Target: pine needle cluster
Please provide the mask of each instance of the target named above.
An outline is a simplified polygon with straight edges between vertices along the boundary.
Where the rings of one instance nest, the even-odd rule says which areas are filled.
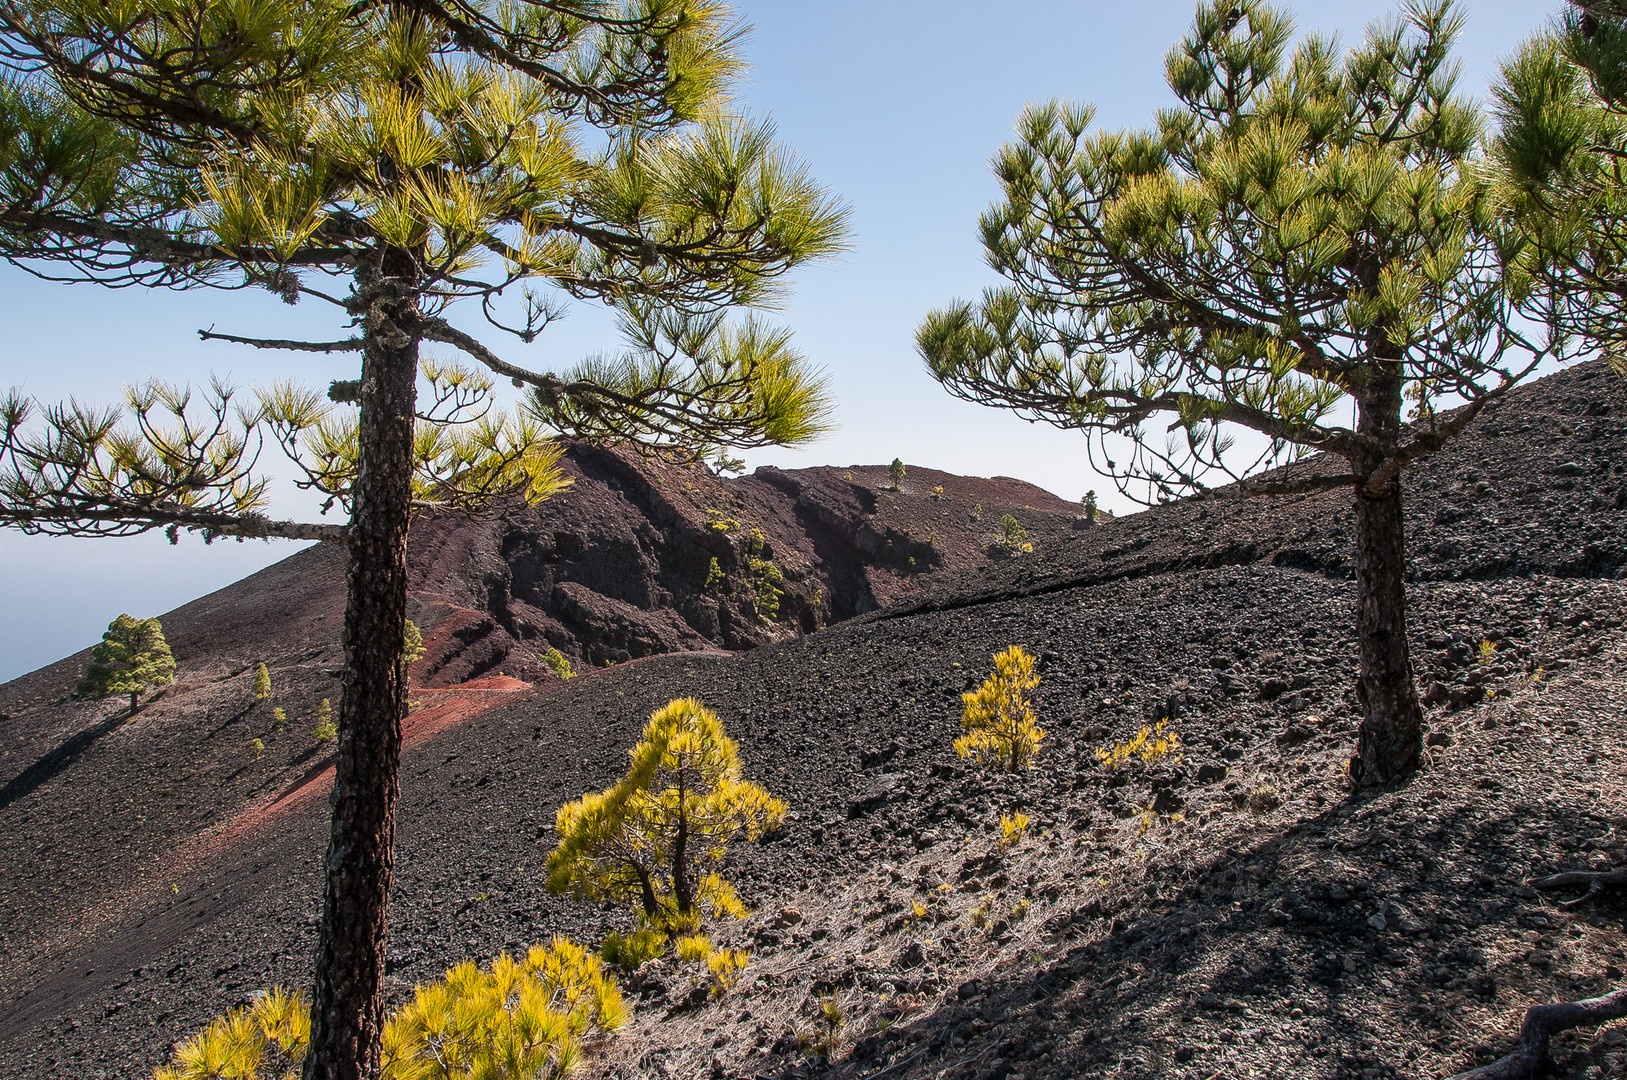
[[[1180,758],[1181,739],[1178,733],[1169,729],[1167,720],[1159,720],[1156,725],[1142,727],[1135,737],[1127,742],[1113,744],[1096,749],[1096,758],[1105,769],[1114,770],[1137,758],[1149,765],[1172,755],[1177,762]]]
[[[977,690],[962,695],[964,706],[962,725],[967,733],[955,741],[954,748],[961,757],[997,766],[1015,774],[1032,761],[1047,733],[1038,725],[1029,694],[1041,682],[1035,668],[1035,658],[1016,645],[994,655],[995,670]]]
[[[558,936],[549,947],[533,946],[522,959],[500,954],[486,969],[468,961],[449,970],[443,980],[416,989],[414,998],[391,1017],[384,1030],[380,1080],[445,1080],[456,1076],[488,1080],[551,1080],[566,1075],[581,1063],[580,1039],[586,1035],[617,1030],[626,1023],[627,1011],[615,982],[592,953]],[[252,1004],[229,1011],[177,1048],[170,1063],[154,1072],[155,1080],[263,1080],[296,1077],[309,1045],[310,1009],[303,997],[275,986]]]

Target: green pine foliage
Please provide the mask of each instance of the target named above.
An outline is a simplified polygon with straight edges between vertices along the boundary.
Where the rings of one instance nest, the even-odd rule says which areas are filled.
[[[262,662],[258,665],[255,675],[253,685],[253,701],[257,704],[263,703],[271,699],[272,687],[270,674],[266,664]]]
[[[422,633],[412,620],[406,619],[404,625],[404,630],[402,662],[405,667],[409,667],[423,657],[426,652]]]
[[[151,688],[169,685],[174,681],[176,663],[165,639],[158,618],[137,619],[127,614],[120,614],[103,634],[101,643],[94,647],[86,674],[76,686],[76,693],[83,698],[102,699],[115,695],[129,695],[131,715],[137,711],[141,695]]]
[[[330,700],[325,698],[321,702],[316,715],[313,731],[313,737],[320,742],[333,741],[337,735],[337,729]]]
[[[959,755],[1015,774],[1031,763],[1047,733],[1038,726],[1030,695],[1040,682],[1034,657],[1019,646],[1014,645],[993,656],[995,670],[975,691],[963,694],[962,726],[966,733],[955,741],[954,748]]]
[[[694,698],[676,699],[652,715],[638,744],[631,750],[631,770],[614,787],[563,805],[556,820],[558,844],[548,857],[548,888],[555,892],[574,891],[589,897],[603,897],[629,903],[653,926],[692,929],[702,915],[743,917],[744,909],[733,889],[717,872],[734,840],[754,840],[783,819],[787,806],[757,785],[742,779],[737,745],[725,735],[720,719]]]
[[[576,673],[568,658],[555,647],[551,646],[543,653],[541,658],[559,679],[570,679],[576,677]]]
[[[907,471],[906,467],[900,458],[895,457],[888,467],[890,486],[895,491],[901,490],[901,486]]]
[[[449,970],[442,980],[416,988],[412,1000],[401,1006],[385,1023],[379,1080],[555,1080],[575,1070],[582,1062],[581,1040],[618,1030],[626,1023],[627,1011],[616,984],[597,958],[567,939],[556,937],[550,947],[533,946],[522,959],[500,954],[487,968],[468,961]],[[177,1046],[169,1064],[155,1071],[153,1080],[264,1080],[297,1076],[311,1037],[309,1004],[300,996],[275,986],[252,1004],[235,1008]]]

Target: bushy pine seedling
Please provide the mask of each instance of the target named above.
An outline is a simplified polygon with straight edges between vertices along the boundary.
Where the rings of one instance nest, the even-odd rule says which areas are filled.
[[[710,591],[726,579],[726,574],[722,569],[717,558],[713,556],[710,560],[706,578],[703,587],[703,591]]]
[[[545,664],[561,679],[570,679],[576,676],[574,669],[569,660],[556,647],[550,647],[541,657]]]
[[[935,501],[940,500],[944,497],[945,490],[943,485],[934,485],[930,490],[930,495]]]
[[[1030,818],[1025,814],[1019,812],[1014,815],[1001,814],[1001,834],[1000,845],[1002,849],[1009,849],[1018,845],[1022,840],[1030,823]]]
[[[258,737],[251,739],[250,749],[252,755],[256,760],[263,755],[265,748],[263,740]]]
[[[1177,732],[1168,729],[1168,720],[1160,720],[1156,725],[1143,727],[1132,740],[1098,748],[1095,755],[1099,763],[1108,770],[1114,770],[1137,758],[1149,765],[1173,755],[1173,760],[1179,761],[1182,742]]]
[[[901,459],[895,457],[888,469],[890,484],[894,491],[901,490],[901,486],[907,472],[906,466]]]
[[[628,1016],[616,984],[593,954],[563,938],[555,938],[550,947],[533,946],[523,959],[501,955],[486,969],[467,962],[449,970],[443,980],[416,990],[414,997],[385,1023],[379,1080],[445,1080],[480,1077],[484,1080],[552,1080],[565,1075],[581,1062],[578,1040],[585,1035],[618,1030]],[[170,1064],[155,1071],[155,1080],[256,1080],[297,1076],[309,1042],[309,1006],[302,997],[275,987],[253,1004],[228,1012],[177,1048]]]
[[[1027,539],[1026,531],[1014,516],[1005,513],[1000,520],[1001,535],[998,541],[999,547],[1009,554],[1029,553],[1033,552],[1033,545]]]
[[[253,683],[253,699],[256,704],[265,702],[270,699],[272,691],[271,679],[267,665],[262,661],[258,666]]]
[[[313,736],[320,742],[332,741],[337,735],[337,728],[334,720],[332,707],[329,699],[322,699],[316,716]]]
[[[787,806],[757,785],[742,780],[737,744],[726,736],[719,718],[694,698],[676,699],[652,715],[638,744],[631,750],[632,768],[616,786],[563,805],[555,822],[559,841],[548,860],[548,887],[557,893],[573,889],[586,896],[630,901],[647,920],[659,920],[670,930],[677,919],[698,920],[703,914],[742,916],[745,910],[731,886],[713,869],[722,863],[730,843],[738,839],[753,840],[782,821]]]
[[[402,663],[404,667],[409,667],[423,657],[426,652],[421,631],[412,620],[407,619],[404,625]]]
[[[1035,658],[1016,645],[994,655],[995,671],[976,691],[964,694],[962,726],[967,733],[955,741],[954,748],[961,757],[999,766],[1009,772],[1018,772],[1031,762],[1046,734],[1037,724],[1029,694],[1041,681],[1035,670]]]
[[[693,963],[705,962],[711,957],[713,950],[709,936],[704,933],[695,933],[677,939],[674,945],[674,954],[682,961]]]
[[[1082,496],[1081,501],[1085,519],[1089,522],[1093,522],[1097,519],[1099,512],[1097,493],[1092,489]]]

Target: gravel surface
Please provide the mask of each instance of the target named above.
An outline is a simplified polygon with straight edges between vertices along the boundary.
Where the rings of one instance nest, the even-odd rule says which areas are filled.
[[[1525,883],[1545,872],[1623,863],[1627,682],[1624,385],[1599,364],[1535,383],[1407,477],[1415,663],[1429,703],[1428,765],[1397,789],[1351,799],[1341,777],[1355,734],[1348,496],[1187,503],[1040,538],[1032,555],[987,562],[933,588],[931,574],[892,607],[742,653],[655,655],[528,691],[510,679],[423,694],[404,764],[389,990],[396,999],[464,957],[484,958],[560,932],[594,941],[628,914],[547,895],[540,877],[559,803],[615,780],[648,713],[676,695],[701,696],[740,743],[748,774],[791,804],[788,826],[733,858],[730,873],[756,915],[715,935],[754,952],[740,986],[711,1001],[692,970],[656,963],[630,982],[634,1024],[596,1052],[591,1074],[612,1077],[800,1076],[981,1077],[1443,1076],[1505,1052],[1526,1004],[1587,996],[1623,980],[1621,896],[1568,911]],[[249,670],[187,671],[198,689],[102,734],[81,715],[78,750],[41,722],[68,662],[0,690],[10,780],[0,798],[0,1074],[38,1076],[131,1075],[161,1062],[175,1039],[269,984],[308,981],[325,822],[321,760],[295,729],[257,760],[244,756]],[[1040,721],[1050,734],[1037,767],[1015,779],[971,770],[952,754],[961,694],[986,676],[992,652],[1016,642],[1041,656]],[[1184,739],[1181,760],[1104,771],[1094,751],[1163,718]],[[1589,1080],[1627,1071],[1627,1039],[1613,1030],[1563,1037],[1555,1053],[1565,1072]],[[286,698],[302,718],[323,684],[320,670],[290,667]],[[1000,815],[1022,811],[1032,823],[1014,848],[998,845]],[[834,994],[845,1018],[833,1033],[817,1017]]]

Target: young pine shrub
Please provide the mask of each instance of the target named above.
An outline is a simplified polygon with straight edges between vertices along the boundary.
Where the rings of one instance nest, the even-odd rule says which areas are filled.
[[[579,1040],[584,1036],[617,1030],[625,1024],[628,1013],[615,983],[595,956],[566,939],[556,937],[550,947],[533,946],[522,960],[501,954],[487,969],[468,961],[449,970],[442,981],[417,988],[413,998],[385,1022],[378,1080],[444,1080],[479,1077],[483,1080],[557,1080],[580,1065]],[[309,1005],[299,996],[275,987],[255,1003],[226,1013],[177,1048],[170,1064],[155,1071],[155,1080],[257,1080],[297,1076],[309,1042]]]
[[[1015,645],[993,656],[995,670],[977,690],[963,695],[963,727],[967,733],[955,741],[954,747],[959,755],[1015,773],[1031,762],[1046,734],[1037,724],[1029,692],[1039,685],[1040,679],[1035,670],[1035,658],[1020,647]]]
[[[614,930],[607,933],[601,948],[601,955],[606,963],[629,972],[634,971],[644,963],[665,955],[670,941],[670,934],[656,926],[645,924],[626,935]]]
[[[1019,845],[1025,836],[1031,819],[1025,814],[1019,812],[1014,815],[1001,814],[1001,837],[999,844],[1002,850],[1008,850]]]
[[[423,657],[426,651],[422,634],[420,630],[412,620],[408,619],[404,624],[402,667],[409,667]]]
[[[1158,721],[1156,725],[1143,727],[1133,739],[1127,742],[1107,745],[1097,749],[1095,755],[1099,763],[1109,771],[1117,770],[1133,759],[1139,759],[1145,764],[1150,765],[1167,758],[1179,763],[1182,743],[1178,733],[1168,728],[1168,719]]]
[[[337,735],[337,728],[334,720],[332,707],[329,699],[322,699],[316,716],[313,737],[320,742],[332,741]]]
[[[900,458],[895,458],[890,464],[888,469],[890,485],[893,491],[899,491],[907,471],[906,467]]]
[[[272,692],[272,685],[269,670],[265,663],[261,661],[256,671],[253,684],[253,700],[255,704],[260,704],[270,699]]]
[[[1011,555],[1030,553],[1034,550],[1032,543],[1028,541],[1026,531],[1017,519],[1009,514],[1004,514],[1000,522],[1001,535],[997,542],[1000,549]]]
[[[726,736],[719,718],[694,698],[676,699],[652,715],[638,744],[630,751],[631,769],[616,786],[563,805],[555,822],[559,842],[547,860],[549,890],[630,902],[641,917],[641,930],[694,935],[706,917],[745,916],[745,909],[732,888],[716,871],[735,840],[753,840],[782,822],[787,806],[758,786],[742,779],[737,745]]]
[[[569,660],[555,647],[550,646],[542,655],[541,660],[561,679],[570,679],[576,676],[574,669]]]

